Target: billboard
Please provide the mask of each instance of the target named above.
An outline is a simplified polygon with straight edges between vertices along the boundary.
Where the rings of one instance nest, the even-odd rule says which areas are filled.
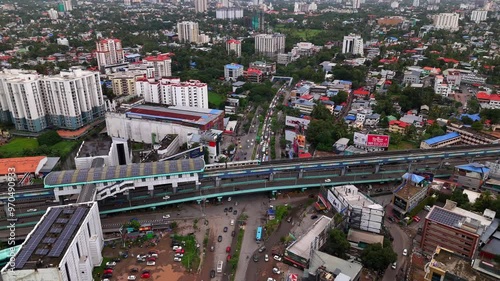
[[[364,134],[358,132],[355,132],[354,134],[353,141],[355,145],[357,145],[366,146],[367,140],[367,136],[368,135]]]
[[[389,136],[387,135],[378,135],[368,134],[367,136],[367,140],[366,144],[367,146],[378,147],[388,147],[389,145]]]
[[[301,125],[307,130],[307,128],[310,122],[310,120],[290,116],[286,116],[286,118],[285,122],[286,126],[295,127],[300,124]]]
[[[345,207],[340,200],[337,199],[333,193],[329,190],[328,191],[328,200],[333,207],[334,207],[337,212],[342,214],[345,210]]]

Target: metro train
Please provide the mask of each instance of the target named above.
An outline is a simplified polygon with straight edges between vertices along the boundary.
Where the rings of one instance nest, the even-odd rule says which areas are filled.
[[[233,169],[241,167],[245,167],[258,166],[261,164],[261,160],[248,160],[244,161],[228,162],[223,163],[219,163],[209,164],[205,165],[205,169],[206,171],[217,170],[229,169]]]

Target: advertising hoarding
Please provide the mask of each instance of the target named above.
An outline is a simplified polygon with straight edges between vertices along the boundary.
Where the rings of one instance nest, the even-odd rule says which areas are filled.
[[[367,140],[366,144],[367,146],[378,147],[388,147],[389,145],[389,136],[387,135],[378,135],[368,134],[367,136]]]

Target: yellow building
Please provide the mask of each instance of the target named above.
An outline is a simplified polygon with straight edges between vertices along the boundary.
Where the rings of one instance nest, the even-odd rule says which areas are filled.
[[[135,82],[137,77],[143,77],[146,73],[143,71],[128,71],[124,72],[119,72],[109,75],[110,81],[111,79],[113,92],[116,96],[121,96],[136,95],[136,89]]]

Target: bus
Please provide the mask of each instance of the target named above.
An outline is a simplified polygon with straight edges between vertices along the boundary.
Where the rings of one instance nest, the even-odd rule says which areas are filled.
[[[262,237],[262,228],[260,225],[257,229],[256,236],[256,241],[261,241]]]

